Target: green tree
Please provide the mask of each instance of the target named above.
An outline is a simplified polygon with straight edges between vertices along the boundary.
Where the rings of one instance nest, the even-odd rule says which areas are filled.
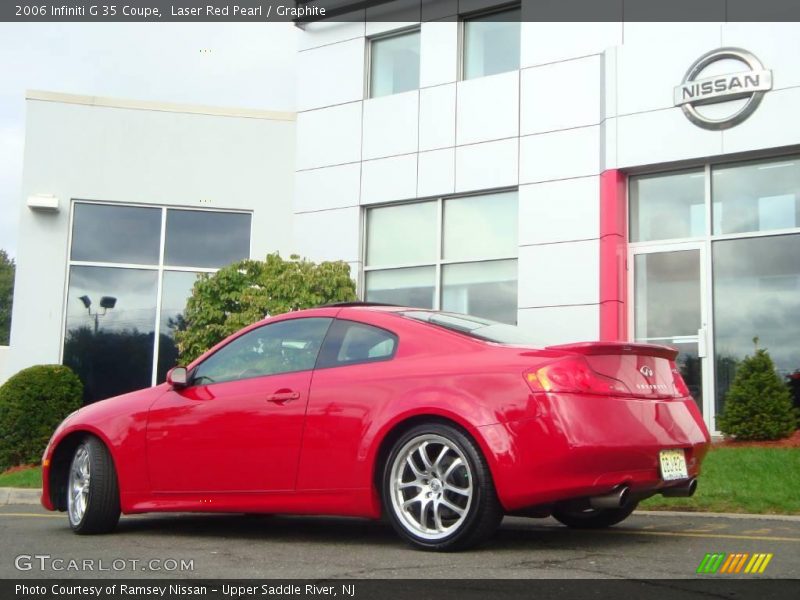
[[[342,261],[315,263],[292,255],[288,261],[275,254],[269,254],[264,261],[244,260],[223,268],[214,274],[201,276],[195,284],[181,322],[174,332],[182,364],[189,363],[221,340],[245,326],[269,316],[330,303],[356,300],[355,285],[350,276],[349,264]]]
[[[5,250],[0,249],[0,345],[9,345],[15,273],[15,264],[14,260],[10,258]]]
[[[783,438],[789,435],[795,430],[797,423],[797,414],[792,404],[789,389],[781,380],[775,369],[773,361],[766,349],[756,349],[754,355],[748,356],[739,364],[734,380],[725,397],[724,412],[716,418],[718,426],[723,433],[739,440],[770,440]]]

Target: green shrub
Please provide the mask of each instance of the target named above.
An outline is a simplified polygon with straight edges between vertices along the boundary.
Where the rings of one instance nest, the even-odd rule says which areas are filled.
[[[797,423],[796,411],[793,407],[789,390],[776,373],[773,361],[765,349],[757,349],[753,356],[747,356],[738,367],[734,380],[725,398],[724,412],[716,418],[719,429],[725,434],[740,440],[772,440],[787,437],[795,430]]]
[[[39,365],[22,370],[10,378],[0,389],[0,472],[12,466],[26,464],[39,463],[43,452],[50,437],[57,426],[65,417],[82,405],[82,385],[78,377],[67,367],[59,365]]]

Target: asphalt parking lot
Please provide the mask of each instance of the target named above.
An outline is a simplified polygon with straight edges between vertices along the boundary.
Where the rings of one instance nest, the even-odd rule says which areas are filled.
[[[583,578],[691,578],[707,552],[768,553],[775,555],[760,578],[797,577],[800,572],[800,520],[710,517],[706,516],[636,514],[616,527],[601,531],[571,531],[551,519],[506,518],[492,542],[478,549],[455,554],[437,554],[412,550],[399,540],[387,524],[353,519],[232,515],[148,515],[123,518],[114,535],[81,537],[72,534],[62,513],[51,513],[32,505],[0,505],[0,578],[148,577],[191,578]],[[181,572],[180,560],[193,563]],[[72,559],[80,561],[77,570],[68,562]]]

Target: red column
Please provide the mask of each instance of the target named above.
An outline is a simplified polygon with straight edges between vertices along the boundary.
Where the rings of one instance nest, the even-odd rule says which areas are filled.
[[[600,270],[599,274],[600,288],[599,292],[600,304],[600,339],[604,341],[628,341],[627,322],[627,215],[626,176],[618,170],[607,170],[600,175]]]

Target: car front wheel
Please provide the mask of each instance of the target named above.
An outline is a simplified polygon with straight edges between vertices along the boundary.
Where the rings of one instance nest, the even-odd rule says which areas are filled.
[[[383,481],[383,498],[385,510],[395,530],[406,540],[417,548],[442,551],[465,549],[487,539],[496,529],[503,517],[502,508],[497,498],[490,471],[483,456],[474,441],[454,427],[438,423],[414,427],[396,442],[385,465]]]
[[[82,534],[108,533],[114,529],[120,517],[119,495],[117,477],[112,458],[106,446],[96,437],[87,437],[76,447],[69,469],[67,492],[67,510],[70,526],[75,533]]]

